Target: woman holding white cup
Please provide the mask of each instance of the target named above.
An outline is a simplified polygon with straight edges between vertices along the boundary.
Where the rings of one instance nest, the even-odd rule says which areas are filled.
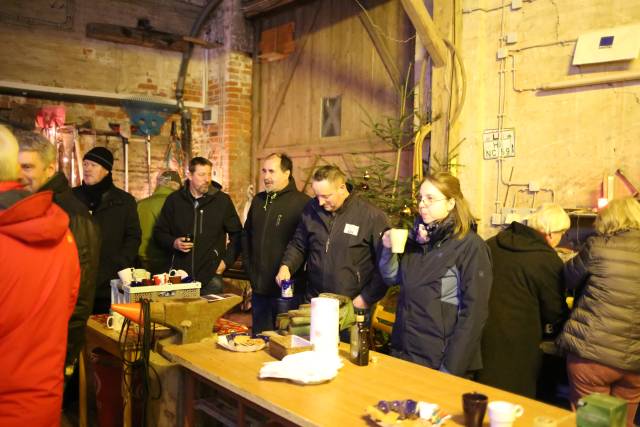
[[[379,264],[381,274],[388,285],[400,283],[400,295],[391,339],[392,355],[435,369],[461,376],[468,376],[470,372],[481,368],[480,341],[483,326],[488,314],[488,300],[492,278],[491,262],[488,248],[482,239],[473,231],[474,219],[461,191],[458,179],[447,173],[437,173],[428,177],[421,183],[418,203],[419,215],[411,231],[402,258],[391,251],[391,232],[387,231],[383,236],[383,248]]]

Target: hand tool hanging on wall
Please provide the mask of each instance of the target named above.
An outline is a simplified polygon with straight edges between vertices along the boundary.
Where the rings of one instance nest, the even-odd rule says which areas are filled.
[[[184,158],[185,158],[180,139],[177,134],[177,126],[175,121],[172,121],[171,125],[170,142],[167,148],[164,156],[165,166],[168,169],[177,170],[181,178],[183,178],[185,169],[184,164]],[[172,166],[172,161],[176,163]]]
[[[151,138],[149,134],[148,133],[145,140],[146,154],[147,177],[149,191],[148,189],[149,195],[153,194],[152,193],[151,187],[152,189],[151,180]]]
[[[160,104],[149,98],[139,97],[123,101],[123,106],[129,116],[131,124],[131,130],[134,134],[145,137],[147,168],[148,193],[150,196],[152,192],[151,173],[151,136],[156,136],[160,134],[160,130],[168,115],[173,113],[177,110],[175,106],[164,104]]]
[[[109,126],[112,131],[116,133],[119,138],[120,136],[123,146],[123,154],[124,170],[124,190],[128,192],[129,176],[129,169],[128,167],[129,161],[128,162],[129,157],[128,153],[129,145],[129,139],[130,133],[126,131],[119,123],[109,123]],[[107,134],[107,141],[109,136]]]

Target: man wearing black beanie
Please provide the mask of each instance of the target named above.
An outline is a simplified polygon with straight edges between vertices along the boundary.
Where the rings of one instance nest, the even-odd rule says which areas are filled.
[[[111,301],[110,292],[110,280],[117,277],[117,272],[124,268],[134,266],[141,239],[141,230],[135,200],[130,194],[116,187],[113,183],[111,173],[114,161],[113,155],[106,147],[94,147],[83,156],[83,183],[73,189],[74,195],[85,204],[93,216],[101,231],[101,249],[96,288],[96,294],[93,313],[105,313],[109,311]]]

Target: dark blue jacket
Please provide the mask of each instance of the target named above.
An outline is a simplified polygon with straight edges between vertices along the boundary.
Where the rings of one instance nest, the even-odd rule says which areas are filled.
[[[357,195],[350,194],[335,215],[324,210],[315,198],[308,202],[303,211],[302,216],[295,233],[284,254],[282,264],[288,266],[292,274],[307,263],[308,283],[306,299],[310,299],[324,292],[334,293],[354,298],[360,294],[369,305],[383,297],[386,289],[376,265],[381,233],[389,226],[386,217],[382,211]]]
[[[381,257],[380,266],[383,277],[388,284],[400,283],[400,293],[391,343],[394,355],[431,368],[445,370],[456,375],[463,375],[469,371],[477,370],[482,367],[480,348],[482,330],[488,315],[488,303],[492,280],[492,270],[489,250],[484,241],[474,232],[470,231],[461,239],[446,232],[425,244],[418,244],[412,232],[398,266],[398,257],[385,247]]]
[[[174,192],[167,197],[154,228],[154,238],[157,243],[171,254],[170,259],[173,268],[185,270],[205,287],[210,281],[222,259],[228,268],[233,265],[240,251],[240,242],[242,226],[231,198],[225,193],[220,191],[221,185],[215,182],[210,185],[208,192],[196,201],[192,196],[189,189],[189,180],[187,180],[183,188]],[[192,250],[187,253],[173,249],[173,245],[176,238],[185,236],[192,233],[194,246]],[[230,239],[227,246],[227,234]]]
[[[275,277],[278,271],[283,254],[300,221],[302,212],[310,197],[296,189],[295,180],[291,177],[288,184],[283,190],[270,194],[268,198],[265,191],[259,193],[252,200],[249,212],[243,229],[243,266],[250,279],[254,293],[265,296],[279,296],[281,291],[275,281]],[[305,276],[301,268],[297,275],[291,277],[295,278],[296,291],[304,289]]]

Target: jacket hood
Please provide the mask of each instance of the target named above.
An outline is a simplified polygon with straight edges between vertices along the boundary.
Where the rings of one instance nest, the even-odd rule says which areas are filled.
[[[68,228],[69,219],[62,209],[52,203],[53,193],[49,191],[35,193],[21,199],[6,209],[0,211],[0,233],[28,244],[49,244],[57,242],[64,236]]]
[[[496,241],[499,246],[505,249],[516,252],[532,252],[547,251],[554,250],[546,242],[543,236],[535,230],[527,226],[517,222],[512,222],[507,228],[496,236]]]
[[[277,193],[281,194],[292,191],[297,191],[297,187],[294,179],[293,176],[290,176],[288,182],[288,183],[283,189],[278,192]]]
[[[153,195],[168,195],[177,190],[175,190],[169,187],[165,186],[159,186],[154,190]]]

